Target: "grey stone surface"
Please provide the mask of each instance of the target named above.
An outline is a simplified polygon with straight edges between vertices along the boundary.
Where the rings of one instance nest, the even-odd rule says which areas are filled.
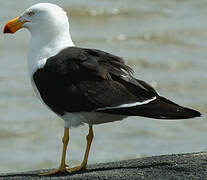
[[[198,179],[207,180],[207,152],[202,152],[198,153],[193,153],[173,155],[166,155],[135,159],[116,162],[107,163],[90,165],[87,170],[81,172],[70,174],[61,174],[53,176],[39,176],[38,174],[47,170],[42,170],[27,172],[8,174],[0,174],[0,180],[8,180],[12,179],[21,180],[30,180],[43,179],[50,180],[77,179],[91,180],[96,179],[104,180],[119,179],[137,179],[135,180],[143,179],[164,180],[173,179],[180,180],[187,180],[191,179],[196,180]]]

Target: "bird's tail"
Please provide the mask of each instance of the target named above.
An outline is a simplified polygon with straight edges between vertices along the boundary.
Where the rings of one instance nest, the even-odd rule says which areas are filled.
[[[163,97],[159,96],[154,100],[146,104],[123,108],[115,109],[108,109],[101,112],[106,112],[108,113],[124,115],[131,116],[140,116],[152,118],[161,119],[186,119],[190,118],[199,117],[201,116],[201,113],[195,110],[189,108],[183,107]]]

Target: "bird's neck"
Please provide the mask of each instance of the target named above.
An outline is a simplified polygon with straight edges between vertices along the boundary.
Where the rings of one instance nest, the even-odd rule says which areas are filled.
[[[55,55],[63,49],[67,47],[71,47],[74,46],[74,45],[70,37],[69,31],[67,32],[63,32],[60,34],[53,35],[45,34],[45,35],[40,33],[36,34],[31,34],[31,39],[28,56],[28,67],[30,76],[34,75],[33,74],[37,69],[42,67],[45,63],[47,58],[48,58]]]

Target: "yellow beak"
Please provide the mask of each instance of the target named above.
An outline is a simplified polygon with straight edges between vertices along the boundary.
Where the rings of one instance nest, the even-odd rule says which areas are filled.
[[[4,28],[3,33],[14,33],[18,30],[22,28],[23,26],[22,25],[27,21],[22,21],[18,20],[21,18],[19,17],[16,18],[10,21],[6,24]]]

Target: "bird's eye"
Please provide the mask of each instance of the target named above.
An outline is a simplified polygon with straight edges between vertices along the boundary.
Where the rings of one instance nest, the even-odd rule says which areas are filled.
[[[34,15],[35,13],[32,11],[31,11],[26,14],[30,17]]]

